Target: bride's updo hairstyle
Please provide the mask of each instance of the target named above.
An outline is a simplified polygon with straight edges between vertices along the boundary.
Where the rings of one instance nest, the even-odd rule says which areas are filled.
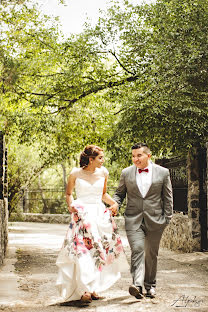
[[[80,159],[80,167],[84,168],[88,166],[89,164],[89,158],[94,158],[98,156],[101,151],[103,151],[103,149],[97,146],[93,145],[87,145],[82,153],[81,152]]]

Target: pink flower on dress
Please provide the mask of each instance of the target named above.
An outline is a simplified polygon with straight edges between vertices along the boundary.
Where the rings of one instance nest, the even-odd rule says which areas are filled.
[[[114,256],[111,252],[107,257],[106,262],[107,265],[112,264],[114,260]]]
[[[121,237],[117,237],[117,244],[122,244],[122,242],[120,238]]]
[[[102,268],[101,264],[98,268],[98,269],[101,273],[102,270]]]
[[[116,252],[120,253],[121,251],[122,253],[123,249],[122,245],[118,245],[116,248]]]
[[[87,249],[84,243],[76,236],[74,238],[74,249],[77,251],[84,253],[86,253]]]

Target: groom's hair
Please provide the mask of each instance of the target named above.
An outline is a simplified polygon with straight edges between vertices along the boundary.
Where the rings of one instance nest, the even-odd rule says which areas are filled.
[[[149,146],[145,143],[139,142],[141,143],[136,143],[131,147],[132,151],[134,149],[138,149],[143,147],[144,148],[144,152],[148,154],[152,153],[151,152]]]

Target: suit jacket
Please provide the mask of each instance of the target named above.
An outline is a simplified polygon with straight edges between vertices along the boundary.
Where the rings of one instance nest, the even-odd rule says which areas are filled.
[[[152,183],[145,197],[143,197],[137,185],[136,178],[136,173],[137,169],[135,165],[125,168],[122,172],[119,185],[113,197],[117,201],[120,207],[127,194],[127,204],[126,209],[124,214],[125,220],[125,226],[126,230],[137,230],[141,225],[143,219],[148,230],[154,231],[159,230],[166,227],[164,226],[169,223],[172,216],[173,210],[173,204],[172,187],[170,179],[169,171],[168,169],[152,163]]]

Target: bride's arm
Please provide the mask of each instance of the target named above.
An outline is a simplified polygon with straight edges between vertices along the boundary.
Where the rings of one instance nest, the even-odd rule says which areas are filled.
[[[72,194],[75,184],[76,177],[74,175],[70,174],[68,181],[68,182],[66,190],[66,200],[69,212],[71,213],[73,212],[77,212],[77,211],[72,204],[73,202],[73,196]]]
[[[107,179],[109,178],[105,177],[105,179],[103,191],[102,199],[105,203],[110,205],[109,209],[111,210],[113,215],[116,215],[118,210],[118,205],[116,201],[107,193]]]

